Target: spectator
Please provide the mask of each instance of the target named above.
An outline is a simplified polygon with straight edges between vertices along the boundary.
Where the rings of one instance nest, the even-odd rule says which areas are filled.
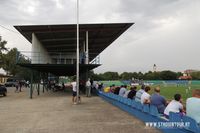
[[[186,102],[186,108],[187,116],[191,117],[192,118],[198,122],[196,123],[200,123],[200,111],[199,107],[200,103],[200,90],[198,89],[194,90],[193,89],[192,95],[193,97],[187,99]]]
[[[110,92],[113,93],[114,93],[115,88],[115,84],[114,83],[111,87],[110,85]]]
[[[161,88],[157,87],[154,89],[155,93],[153,94],[152,95],[150,99],[151,104],[157,107],[159,113],[164,114],[164,110],[165,110],[167,104],[166,99],[162,96],[160,94],[160,89]]]
[[[114,94],[119,95],[120,87],[115,87]]]
[[[126,90],[125,95],[124,93],[123,97],[128,98],[128,94],[129,94],[131,90]]]
[[[126,85],[122,85],[119,92],[119,95],[123,97],[126,91],[126,87],[128,87]]]
[[[167,106],[164,111],[164,114],[168,119],[169,113],[170,112],[180,113],[180,115],[184,115],[182,113],[184,112],[182,102],[181,95],[179,94],[175,94],[174,96],[174,100],[171,101]]]
[[[19,82],[19,91],[21,92],[22,87],[23,83],[21,79]]]
[[[91,84],[92,86],[90,79],[88,79],[88,81],[86,83],[86,96],[89,97],[91,96]]]
[[[73,104],[77,104],[77,85],[74,79],[74,82],[71,83],[73,93],[72,94],[73,98],[72,96],[72,100]]]
[[[152,89],[148,86],[145,87],[145,91],[141,96],[141,103],[144,104],[149,104],[150,102],[150,94],[147,93]]]
[[[142,85],[140,90],[138,90],[136,94],[135,99],[137,102],[141,102],[141,95],[144,93],[145,85]]]
[[[19,81],[17,80],[15,84],[16,89],[15,92],[18,92],[19,85]]]
[[[128,97],[128,98],[133,99],[134,99],[135,96],[137,91],[136,92],[137,87],[135,86],[134,86],[129,89],[132,91],[129,92]]]

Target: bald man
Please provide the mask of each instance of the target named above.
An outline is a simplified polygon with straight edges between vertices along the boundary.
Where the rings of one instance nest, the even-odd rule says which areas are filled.
[[[152,95],[150,99],[150,103],[155,106],[157,107],[159,113],[164,114],[164,111],[166,107],[167,103],[166,104],[166,99],[162,96],[160,94],[160,88],[158,87],[157,86],[154,90],[155,93],[153,94]]]
[[[188,116],[196,120],[198,124],[199,122],[200,124],[200,106],[199,108],[200,104],[200,89],[195,89],[197,90],[193,90],[192,95],[192,97],[187,99],[186,102],[186,108],[187,116]]]

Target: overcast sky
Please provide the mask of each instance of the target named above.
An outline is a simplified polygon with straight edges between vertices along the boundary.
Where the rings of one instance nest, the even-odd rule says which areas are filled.
[[[80,23],[106,23],[131,22],[136,23],[100,54],[100,58],[103,65],[96,69],[95,72],[116,71],[120,72],[128,71],[126,72],[140,71],[145,72],[153,69],[153,64],[157,64],[158,70],[165,70],[182,71],[186,69],[200,69],[200,63],[199,59],[200,55],[200,0],[80,0]],[[61,24],[76,23],[76,0],[0,0],[0,25],[17,32],[13,27],[13,25],[33,24]],[[8,41],[7,47],[16,47],[22,51],[31,51],[31,45],[23,36],[0,27],[0,34],[3,38],[3,39]]]

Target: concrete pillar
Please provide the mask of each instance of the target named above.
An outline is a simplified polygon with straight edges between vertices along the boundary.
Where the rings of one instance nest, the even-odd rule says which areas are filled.
[[[51,58],[48,53],[46,49],[45,49],[43,45],[38,39],[34,33],[32,33],[32,54],[31,52],[32,56],[31,54],[32,58],[32,62],[30,63],[35,64],[42,64],[51,63]]]

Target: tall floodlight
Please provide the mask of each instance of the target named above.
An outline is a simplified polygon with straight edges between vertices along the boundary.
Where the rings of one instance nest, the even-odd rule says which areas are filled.
[[[79,93],[79,0],[77,0],[77,52],[76,50],[77,55],[77,59],[76,63],[77,61],[76,68],[76,83],[77,87],[76,85],[77,89],[77,99],[78,101]]]

